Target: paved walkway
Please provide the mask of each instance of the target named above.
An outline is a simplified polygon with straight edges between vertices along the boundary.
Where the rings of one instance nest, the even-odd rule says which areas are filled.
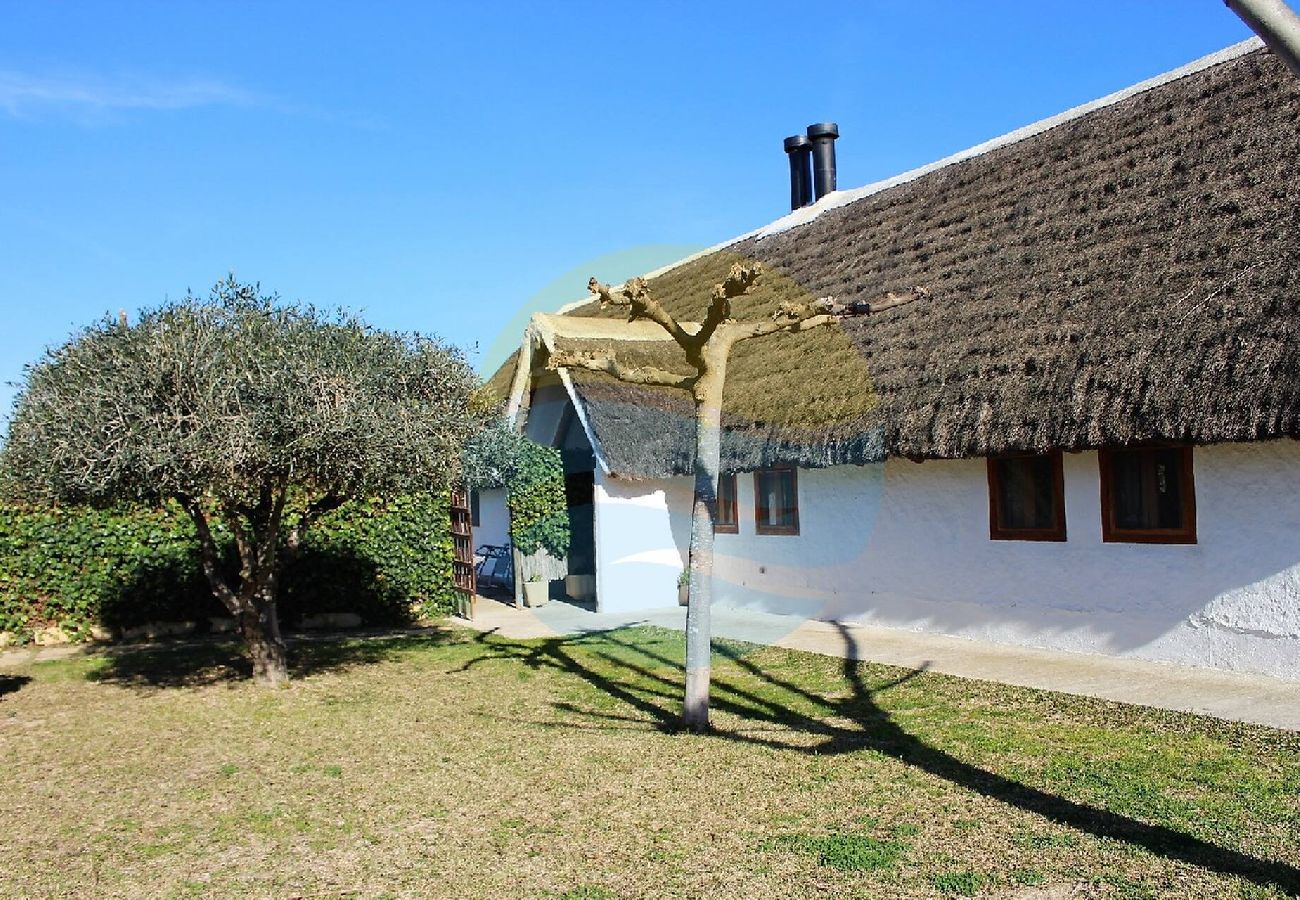
[[[825,622],[758,612],[714,608],[712,619],[715,636],[912,668],[926,668],[948,674],[1218,717],[1300,731],[1300,682],[1131,659],[1030,648],[873,626]],[[684,630],[685,609],[663,609],[634,614],[596,614],[567,603],[554,601],[538,609],[521,609],[480,597],[473,627],[516,639],[551,637],[644,624]]]

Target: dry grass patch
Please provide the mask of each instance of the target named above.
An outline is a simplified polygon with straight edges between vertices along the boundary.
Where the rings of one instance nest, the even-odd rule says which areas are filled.
[[[234,647],[219,645],[82,657],[7,671],[0,699],[0,852],[4,896],[793,897],[818,896],[1279,897],[1300,891],[1300,736],[1287,732],[728,642],[719,642],[715,690],[717,734],[696,736],[675,732],[682,635],[645,628],[570,639],[513,641],[442,628],[423,636],[300,645],[295,652],[297,676],[288,690],[267,693],[246,683]]]

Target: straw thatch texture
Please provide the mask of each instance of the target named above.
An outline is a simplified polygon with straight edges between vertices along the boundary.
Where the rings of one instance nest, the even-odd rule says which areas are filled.
[[[1300,435],[1300,85],[1268,51],[1255,51],[1149,90],[1042,133],[827,212],[799,227],[682,265],[651,282],[662,303],[683,319],[699,318],[712,284],[736,255],[762,260],[775,275],[735,310],[739,319],[765,318],[781,300],[833,295],[842,301],[870,301],[920,284],[931,296],[891,311],[805,334],[758,339],[736,348],[726,393],[724,466],[741,470],[784,460],[810,466],[877,460],[882,454],[940,458],[986,455],[1013,449],[1076,449],[1157,439],[1217,442]],[[680,392],[628,387],[593,373],[575,373],[575,381],[610,467],[619,474],[653,476],[690,470],[690,400]],[[642,346],[626,352],[663,354],[672,347]],[[575,315],[616,315],[587,307]]]

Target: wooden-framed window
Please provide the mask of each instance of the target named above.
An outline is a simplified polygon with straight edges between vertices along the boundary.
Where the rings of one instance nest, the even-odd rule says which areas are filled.
[[[992,457],[987,460],[989,498],[990,538],[996,540],[1066,541],[1066,529],[1061,452],[1054,451],[1044,454],[1018,453]]]
[[[792,535],[799,534],[797,472],[793,467],[779,467],[754,471],[756,530],[758,534],[777,534]]]
[[[737,495],[737,482],[735,473],[721,473],[718,478],[717,499],[714,527],[715,533],[722,533],[733,534],[738,533]]]
[[[1192,447],[1188,444],[1099,450],[1103,542],[1167,543],[1196,543],[1196,518]]]

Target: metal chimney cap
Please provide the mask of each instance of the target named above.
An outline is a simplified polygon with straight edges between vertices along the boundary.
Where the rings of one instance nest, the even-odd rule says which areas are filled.
[[[823,137],[838,138],[839,133],[837,124],[832,122],[810,124],[807,129],[807,138],[814,139]]]
[[[811,146],[811,142],[807,136],[796,134],[788,137],[784,139],[783,144],[785,152],[790,153],[805,149]]]

